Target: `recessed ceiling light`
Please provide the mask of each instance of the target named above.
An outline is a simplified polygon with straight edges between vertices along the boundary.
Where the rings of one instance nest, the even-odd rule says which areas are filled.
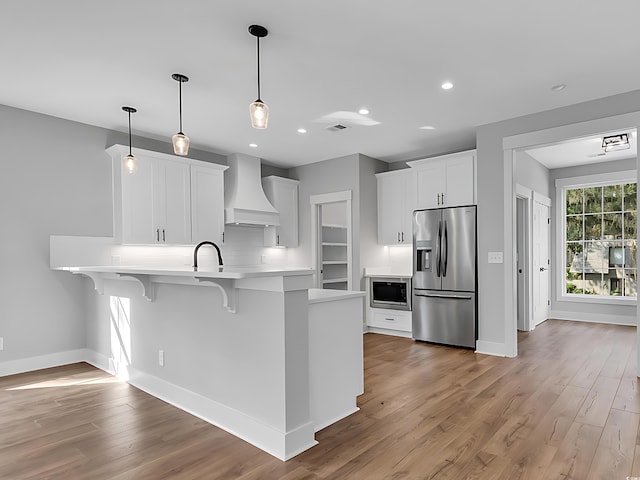
[[[558,84],[551,87],[552,92],[553,91],[560,91],[566,88],[567,85],[565,84]]]
[[[307,130],[304,128],[299,128],[298,127],[297,132],[301,134],[307,133]]]
[[[427,125],[419,127],[419,129],[426,130],[435,130],[435,127],[430,125]]]
[[[448,90],[453,88],[453,84],[452,83],[447,81],[448,82],[444,82],[441,86],[442,89]]]
[[[253,148],[257,148],[259,146],[255,143],[251,143],[250,142],[249,147]]]
[[[364,115],[368,115],[370,113],[368,109],[364,108],[361,108],[358,112],[359,114]]]

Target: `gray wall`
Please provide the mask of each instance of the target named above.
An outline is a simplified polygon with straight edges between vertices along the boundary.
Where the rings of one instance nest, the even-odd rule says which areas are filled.
[[[535,159],[525,152],[520,151],[516,153],[514,169],[514,175],[516,183],[526,187],[549,198],[553,195],[550,182],[550,171]]]
[[[640,89],[632,92],[565,107],[478,127],[477,132],[477,150],[478,224],[483,226],[478,233],[479,275],[479,339],[483,341],[501,343],[505,342],[506,321],[504,308],[506,287],[513,280],[505,277],[503,265],[497,264],[487,264],[487,252],[492,251],[505,251],[504,235],[505,219],[503,141],[505,137],[627,113],[640,111]]]
[[[562,312],[566,315],[574,314],[578,319],[582,313],[621,316],[629,317],[629,324],[635,324],[636,312],[636,306],[608,304],[585,303],[562,301],[558,301],[556,294],[558,288],[556,275],[552,273],[551,289],[551,307],[552,311]],[[555,183],[557,179],[619,171],[636,170],[636,158],[611,162],[605,162],[574,167],[550,170],[550,188],[552,188],[552,204],[551,211],[552,219],[556,218],[557,209],[562,207],[556,203]],[[551,245],[552,263],[557,257],[557,247],[556,243],[557,227],[556,222],[551,221]]]
[[[1,271],[0,334],[4,339],[4,350],[0,351],[0,363],[85,348],[85,331],[83,281],[79,276],[49,270],[49,235],[112,236],[112,177],[110,157],[103,150],[112,144],[129,142],[125,134],[0,105],[0,140],[2,145],[3,171],[0,177],[0,212],[3,229],[0,259]],[[171,153],[171,144],[134,137],[134,146]],[[216,154],[193,151],[189,157],[225,164],[225,158]]]
[[[289,260],[292,265],[307,266],[312,265],[311,213],[310,198],[313,195],[337,192],[350,190],[352,192],[353,256],[352,284],[354,289],[364,289],[363,267],[380,266],[384,247],[377,245],[377,187],[375,174],[387,170],[387,163],[359,154],[347,156],[323,161],[290,169],[289,176],[300,181],[299,200],[299,236],[300,246],[296,249],[289,249]]]

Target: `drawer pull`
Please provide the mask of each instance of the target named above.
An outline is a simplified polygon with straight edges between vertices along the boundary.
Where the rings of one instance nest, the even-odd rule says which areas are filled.
[[[395,319],[393,318],[389,318],[385,317],[385,320],[388,321],[395,321]]]

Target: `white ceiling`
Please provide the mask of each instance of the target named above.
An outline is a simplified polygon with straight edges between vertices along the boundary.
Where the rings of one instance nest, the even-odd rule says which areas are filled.
[[[261,157],[271,164],[288,167],[359,152],[388,162],[411,159],[475,147],[475,126],[637,89],[640,65],[636,58],[640,1],[621,0],[609,5],[591,0],[484,1],[370,0],[208,0],[114,0],[95,2],[76,0],[23,0],[3,3],[0,21],[0,59],[5,70],[0,80],[0,103],[125,132],[128,118],[120,107],[130,105],[140,109],[132,118],[134,134],[168,140],[178,129],[178,86],[170,74],[183,73],[192,79],[183,86],[184,132],[191,137],[192,146],[222,154],[240,152]],[[256,97],[256,44],[246,27],[255,23],[265,26],[270,34],[261,41],[262,98],[271,108],[268,130],[251,129],[247,107]],[[367,106],[372,125],[360,125],[356,111]],[[340,119],[352,128],[332,133],[325,128]],[[440,86],[446,79],[454,83],[454,88],[445,92]],[[556,84],[567,84],[563,91],[550,90]],[[301,126],[309,131],[305,135],[295,132]],[[430,124],[435,130],[419,129]]]
[[[629,133],[629,148],[624,150],[610,151],[605,153],[602,147],[603,135],[573,139],[557,144],[545,145],[525,150],[525,152],[549,169],[553,169],[611,161],[637,157],[637,150],[636,131],[633,129],[619,132],[608,132],[604,136],[612,135],[618,133]]]

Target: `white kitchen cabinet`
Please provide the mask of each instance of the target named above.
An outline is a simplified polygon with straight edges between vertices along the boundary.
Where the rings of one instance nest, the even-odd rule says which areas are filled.
[[[377,181],[378,203],[378,243],[385,245],[411,244],[412,240],[412,214],[415,207],[415,198],[416,192],[414,172],[410,169],[393,171],[376,174]]]
[[[114,235],[117,241],[124,244],[167,244],[186,245],[212,234],[215,242],[221,240],[221,228],[218,220],[223,217],[223,184],[222,173],[227,167],[161,153],[137,149],[132,149],[138,164],[137,172],[130,173],[124,168],[122,157],[128,153],[128,146],[115,145],[106,150],[112,156],[113,170],[114,214]]]
[[[299,181],[282,177],[272,176],[262,177],[262,184],[264,192],[268,200],[279,213],[279,217],[280,225],[265,227],[264,232],[264,246],[272,246],[297,247],[299,243],[298,238],[298,187]]]
[[[416,185],[416,209],[439,208],[475,204],[475,150],[409,162],[406,163],[415,171]]]
[[[226,167],[215,164],[207,164],[203,162],[190,165],[191,181],[191,242],[195,244],[205,240],[209,240],[218,243],[224,243],[224,171]]]

